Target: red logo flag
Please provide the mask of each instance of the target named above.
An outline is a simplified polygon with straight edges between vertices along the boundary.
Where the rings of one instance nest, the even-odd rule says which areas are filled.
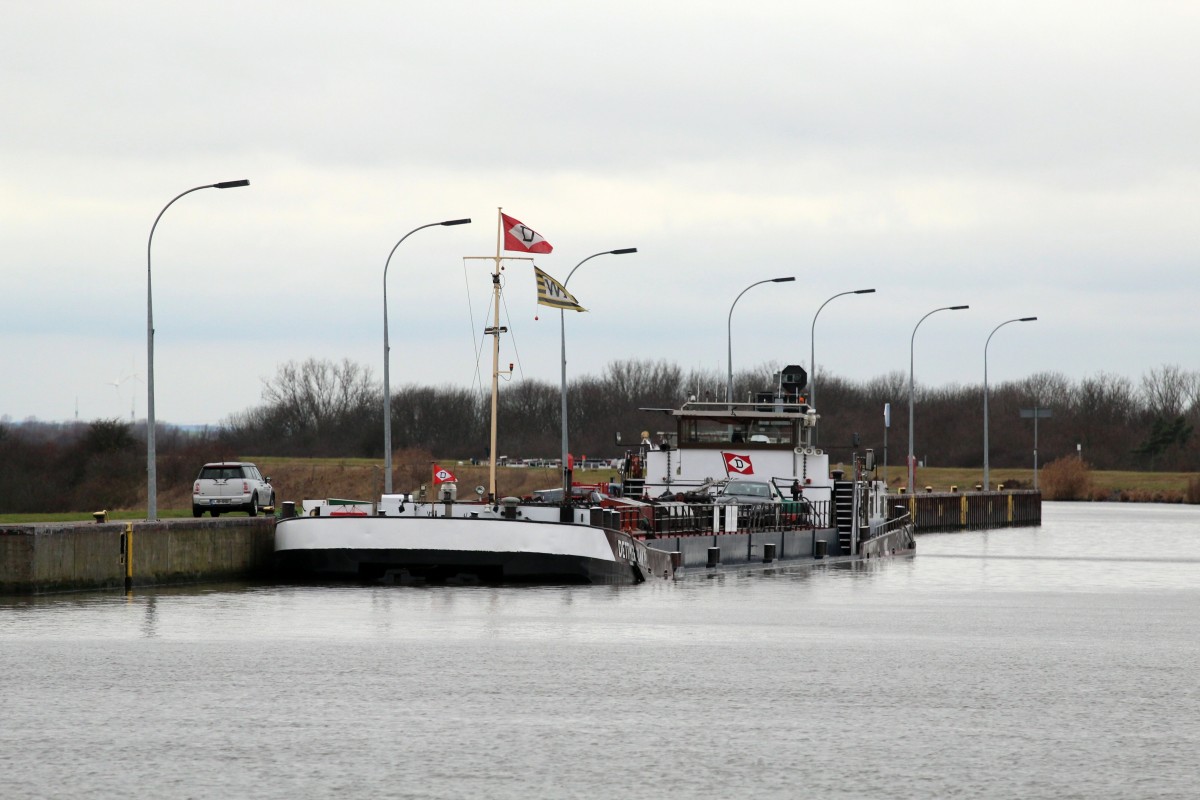
[[[552,253],[553,247],[542,236],[516,219],[505,214],[501,213],[502,224],[504,233],[504,250],[544,254]]]
[[[754,474],[753,468],[750,456],[731,453],[722,452],[726,467],[727,473],[736,473],[748,475]]]
[[[456,482],[457,480],[455,476],[448,470],[437,465],[434,465],[433,470],[433,481],[434,485],[449,482]]]

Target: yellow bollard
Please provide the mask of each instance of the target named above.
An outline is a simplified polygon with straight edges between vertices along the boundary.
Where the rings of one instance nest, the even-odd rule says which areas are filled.
[[[126,592],[130,592],[132,587],[133,567],[132,549],[133,533],[133,529],[132,522],[127,522],[127,525],[124,539],[125,545],[124,561],[125,563],[125,579],[124,584]]]

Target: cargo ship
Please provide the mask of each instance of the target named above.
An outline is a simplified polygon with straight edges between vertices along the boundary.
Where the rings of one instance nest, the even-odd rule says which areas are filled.
[[[305,501],[299,514],[279,520],[274,548],[280,573],[291,578],[377,582],[616,584],[675,578],[719,569],[865,559],[913,553],[915,547],[911,523],[904,508],[889,509],[884,483],[874,479],[873,451],[851,454],[848,470],[831,469],[829,454],[811,444],[818,416],[803,394],[806,378],[803,368],[791,366],[775,374],[775,386],[745,403],[686,402],[677,408],[656,409],[669,423],[662,432],[645,432],[620,462],[619,482],[575,485],[567,498],[560,490],[529,497],[459,499],[456,482],[441,483],[436,497],[405,494],[384,495],[378,502]]]

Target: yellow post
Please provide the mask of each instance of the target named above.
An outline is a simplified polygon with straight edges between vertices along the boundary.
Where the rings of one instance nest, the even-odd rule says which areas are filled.
[[[1013,524],[1014,514],[1013,515],[1014,507],[1014,495],[1010,492],[1008,495],[1007,511],[1008,515],[1008,523],[1010,526]]]
[[[132,551],[133,531],[132,522],[127,522],[125,541],[125,579],[124,583],[126,592],[130,591],[132,587],[133,565]]]
[[[968,514],[968,498],[966,494],[961,496],[961,503],[960,526],[966,529]]]

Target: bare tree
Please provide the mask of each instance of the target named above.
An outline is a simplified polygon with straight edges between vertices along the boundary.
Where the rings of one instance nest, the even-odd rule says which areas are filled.
[[[1143,375],[1141,383],[1142,396],[1147,409],[1154,417],[1171,418],[1182,415],[1193,405],[1200,388],[1200,373],[1183,370],[1179,365],[1164,365],[1157,368],[1152,368]]]

